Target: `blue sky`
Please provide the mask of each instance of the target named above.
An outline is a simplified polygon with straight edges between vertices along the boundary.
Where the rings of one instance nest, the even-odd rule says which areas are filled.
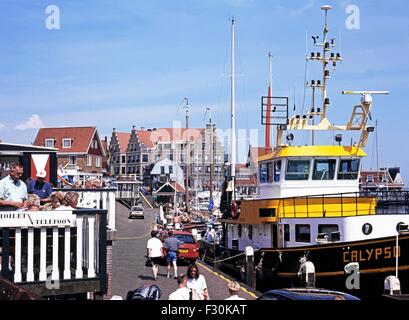
[[[359,96],[341,96],[341,90],[390,90],[390,96],[374,96],[373,120],[378,119],[379,161],[381,166],[400,165],[405,178],[409,182],[409,108],[409,66],[406,60],[409,55],[409,4],[404,0],[379,1],[257,0],[120,0],[114,1],[0,0],[0,139],[7,142],[32,143],[39,126],[96,125],[101,135],[110,135],[113,126],[121,131],[131,131],[132,125],[148,127],[169,127],[175,119],[183,121],[184,113],[178,107],[184,97],[188,97],[191,115],[190,126],[202,127],[205,108],[211,106],[213,119],[220,128],[228,128],[230,101],[230,16],[236,17],[236,72],[237,127],[243,129],[259,129],[259,144],[264,142],[264,129],[260,124],[260,97],[266,94],[268,79],[268,51],[273,53],[273,95],[290,96],[290,105],[294,104],[293,92],[295,86],[297,111],[302,110],[306,37],[311,50],[311,35],[322,35],[323,15],[320,6],[328,3],[334,7],[329,16],[331,37],[336,37],[344,60],[331,77],[328,93],[332,101],[329,117],[331,122],[342,123],[347,121],[354,104],[359,102]],[[44,24],[48,16],[45,11],[48,5],[56,5],[60,10],[60,30],[48,30]],[[357,5],[360,10],[360,30],[351,30],[346,27],[348,5]],[[366,149],[368,156],[364,167],[375,167],[374,140],[371,135]],[[309,64],[310,80],[320,76],[318,65]],[[296,143],[305,144],[307,138],[305,134],[296,137]],[[346,134],[343,141],[350,141]],[[306,102],[311,99],[307,93]]]

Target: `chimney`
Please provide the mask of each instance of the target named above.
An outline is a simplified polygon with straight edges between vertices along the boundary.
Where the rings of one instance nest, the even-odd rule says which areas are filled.
[[[113,128],[113,132],[116,132],[116,128]]]
[[[134,124],[132,127],[132,130],[135,130],[136,126]]]

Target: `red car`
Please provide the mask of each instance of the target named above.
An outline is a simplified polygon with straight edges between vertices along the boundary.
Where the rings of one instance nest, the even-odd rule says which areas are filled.
[[[199,245],[193,236],[190,232],[182,231],[174,231],[174,237],[176,237],[181,243],[179,246],[178,255],[178,259],[183,260],[190,262],[195,262],[198,257],[199,259]],[[161,236],[161,238],[163,242],[166,238]]]

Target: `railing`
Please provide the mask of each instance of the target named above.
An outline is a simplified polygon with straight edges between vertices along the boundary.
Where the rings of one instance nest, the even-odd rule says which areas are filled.
[[[47,211],[26,211],[20,212],[16,211],[0,212],[1,260],[1,275],[6,278],[27,288],[34,289],[34,292],[43,296],[61,294],[93,292],[105,292],[107,288],[107,270],[106,266],[107,244],[107,210],[87,209],[79,209],[70,211],[61,210]],[[83,281],[91,282],[85,285]],[[66,288],[62,285],[68,282]]]
[[[100,209],[107,210],[108,214],[107,215],[108,230],[115,230],[115,203],[117,188],[108,188],[106,189],[53,189],[56,191],[62,191],[64,192],[71,191],[79,193],[79,200],[78,207],[84,208],[95,209]]]

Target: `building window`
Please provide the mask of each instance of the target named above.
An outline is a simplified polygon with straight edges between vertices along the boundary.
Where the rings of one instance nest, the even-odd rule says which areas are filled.
[[[295,233],[296,242],[305,242],[309,243],[310,241],[311,234],[310,233],[310,226],[309,224],[295,225],[295,229],[296,235]]]
[[[347,160],[341,160],[340,162],[338,174],[337,178],[341,180],[354,180],[358,178],[359,166],[360,159],[349,159]]]
[[[72,165],[76,165],[76,156],[69,156],[69,164]]]
[[[88,166],[92,166],[92,155],[87,155],[87,164],[86,165]]]
[[[310,161],[308,160],[288,160],[287,165],[287,169],[285,177],[286,180],[308,180],[310,168]]]
[[[95,161],[96,159],[96,164],[95,164],[97,168],[101,166],[101,157],[97,156],[96,155]]]
[[[45,139],[45,146],[49,148],[54,148],[54,139]]]
[[[121,173],[124,174],[125,174],[125,167],[122,167]]]
[[[368,183],[373,183],[374,182],[374,178],[373,175],[368,175],[366,181]]]
[[[161,174],[165,174],[165,167],[163,166],[160,167]]]
[[[253,227],[254,226],[250,225],[248,227],[248,237],[251,241],[252,240],[253,234]]]
[[[289,224],[284,224],[284,241],[288,241],[286,242],[290,241],[290,228]]]
[[[144,162],[148,162],[148,154],[143,154],[142,157],[142,161]]]
[[[315,160],[314,162],[313,175],[312,179],[315,180],[333,180],[334,178],[335,172],[336,160]]]
[[[126,163],[126,156],[122,156],[122,163]]]
[[[62,143],[62,147],[65,148],[71,148],[72,142],[73,141],[69,138],[64,138],[66,139],[63,139]]]
[[[169,174],[173,174],[173,166],[169,166]]]

